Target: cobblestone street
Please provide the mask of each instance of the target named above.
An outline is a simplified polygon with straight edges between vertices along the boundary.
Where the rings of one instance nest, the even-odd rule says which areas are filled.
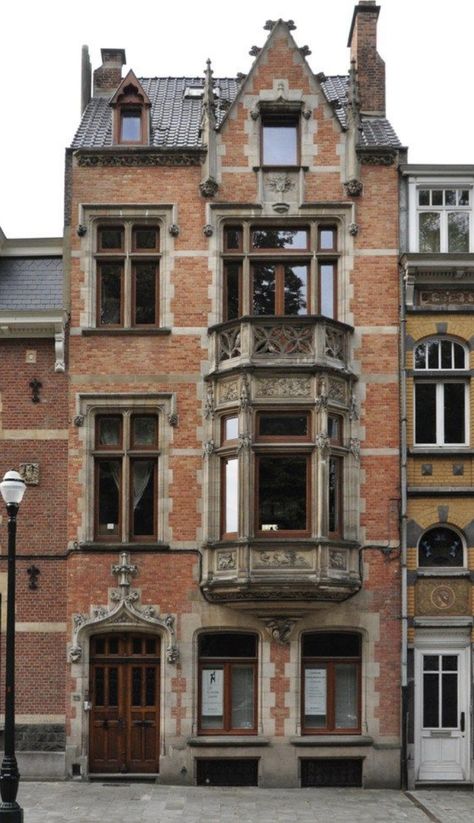
[[[23,781],[20,788],[19,801],[24,810],[25,823],[100,823],[112,820],[116,823],[170,823],[175,820],[190,823],[225,823],[235,821],[242,823],[369,823],[397,823],[402,820],[411,823],[471,823],[474,818],[474,794],[467,791],[422,791],[405,794],[399,791],[344,789],[302,789],[210,788],[163,786],[143,783],[69,782],[31,782]]]

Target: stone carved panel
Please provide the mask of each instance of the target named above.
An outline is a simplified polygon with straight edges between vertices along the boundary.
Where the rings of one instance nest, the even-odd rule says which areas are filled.
[[[222,403],[228,402],[237,401],[239,397],[239,385],[238,381],[234,380],[220,383],[219,388],[219,401]]]
[[[347,571],[347,553],[343,551],[337,550],[329,550],[329,567],[336,570]]]
[[[238,326],[233,328],[220,332],[218,339],[218,358],[220,362],[240,356],[241,352],[240,330],[240,326]]]
[[[23,463],[19,465],[19,472],[26,485],[38,485],[40,477],[40,468],[39,463]]]
[[[311,395],[311,379],[307,377],[296,377],[290,378],[283,377],[279,378],[257,378],[255,382],[255,393],[257,397],[279,397],[286,398],[290,397],[294,398],[297,397],[309,398]]]
[[[439,578],[419,579],[416,584],[416,615],[423,616],[445,616],[470,615],[470,583],[468,579]]]
[[[328,388],[328,398],[331,400],[342,403],[346,403],[346,397],[347,389],[346,385],[343,381],[334,379],[329,379]]]
[[[271,354],[288,355],[303,354],[314,355],[313,336],[313,332],[311,328],[305,325],[299,326],[286,326],[280,324],[276,326],[263,325],[254,327],[254,355],[259,356]]]
[[[331,328],[326,328],[325,335],[324,354],[329,357],[342,361],[345,360],[345,333]]]
[[[293,550],[270,550],[268,551],[260,551],[254,553],[254,568],[309,568],[312,566],[303,555]]]
[[[467,289],[427,289],[419,291],[419,301],[420,305],[474,305],[474,291]]]
[[[218,571],[231,570],[236,568],[236,551],[225,551],[223,552],[217,552],[217,559],[216,563]]]

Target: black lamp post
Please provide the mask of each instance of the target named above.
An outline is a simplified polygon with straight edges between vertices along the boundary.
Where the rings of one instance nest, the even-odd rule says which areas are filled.
[[[8,552],[6,649],[4,755],[0,771],[0,823],[23,823],[23,811],[16,800],[20,778],[15,755],[15,578],[16,522],[17,513],[26,488],[25,483],[18,472],[10,470],[5,475],[0,485],[0,491],[7,508],[8,518]]]

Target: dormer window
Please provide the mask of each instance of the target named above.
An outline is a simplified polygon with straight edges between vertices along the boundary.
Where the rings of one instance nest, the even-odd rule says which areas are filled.
[[[122,109],[121,113],[120,134],[120,142],[125,143],[137,143],[142,142],[141,127],[141,113],[139,109]]]
[[[265,115],[262,120],[262,165],[276,167],[297,166],[299,161],[298,140],[298,120],[295,116],[275,115]]]
[[[121,83],[110,103],[113,110],[113,132],[115,144],[145,145],[149,143],[149,111],[151,104],[149,99],[140,83],[131,70]]]

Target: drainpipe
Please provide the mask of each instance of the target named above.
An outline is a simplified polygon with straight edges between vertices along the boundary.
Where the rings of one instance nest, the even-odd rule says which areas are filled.
[[[402,633],[401,656],[401,781],[402,789],[406,789],[408,785],[408,676],[407,667],[408,645],[407,573],[407,423],[406,382],[406,328],[405,273],[404,269],[400,267],[400,343],[399,347],[400,357],[400,471],[401,493],[400,553],[401,567],[401,629]]]

